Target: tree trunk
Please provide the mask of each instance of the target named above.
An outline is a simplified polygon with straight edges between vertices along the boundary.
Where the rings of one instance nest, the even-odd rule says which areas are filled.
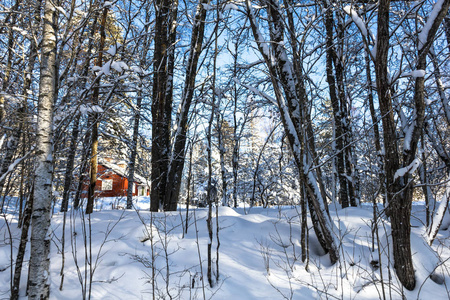
[[[369,106],[370,113],[373,126],[374,139],[374,143],[377,156],[376,160],[379,174],[379,179],[380,189],[382,197],[383,205],[386,205],[385,201],[386,199],[385,195],[386,191],[385,186],[385,178],[383,168],[383,157],[382,152],[381,143],[378,120],[374,104],[373,93],[373,86],[372,81],[370,61],[368,45],[365,48],[365,64],[366,70],[367,90]],[[373,200],[376,201],[376,199]]]
[[[448,13],[447,15],[444,19],[444,28],[447,42],[447,46],[450,53],[450,16]]]
[[[28,241],[28,233],[31,220],[31,216],[33,203],[34,185],[27,201],[23,219],[23,223],[20,242],[19,247],[17,252],[17,256],[15,265],[13,283],[13,287],[11,292],[11,296],[10,300],[15,300],[19,299],[20,282],[23,262],[25,255],[26,246]]]
[[[1,164],[0,175],[0,195],[2,195],[4,185],[7,178],[6,174],[12,170],[9,169],[13,161],[14,154],[17,150],[23,125],[22,121],[24,117],[24,109],[22,106],[18,111],[18,115],[19,119],[17,122],[17,128],[12,129],[11,135],[8,139],[4,151],[5,151],[5,155],[3,159]],[[3,201],[1,206],[0,212],[3,212]]]
[[[81,116],[78,114],[75,118],[73,124],[72,134],[71,138],[69,151],[66,166],[64,185],[63,198],[61,204],[61,212],[68,212],[68,205],[73,174],[73,168],[74,164],[78,138],[79,130],[79,125]]]
[[[345,72],[344,44],[345,34],[345,28],[342,16],[338,14],[338,24],[337,28],[338,46],[338,50],[334,52],[334,59],[337,87],[338,91],[340,120],[342,128],[342,147],[344,163],[345,168],[344,173],[346,187],[347,200],[349,204],[354,207],[357,206],[355,191],[355,181],[353,169],[353,165],[354,161],[353,157],[351,144],[352,140],[352,135],[350,119],[348,106],[352,104],[348,103],[350,98],[346,91]]]
[[[17,14],[15,13],[17,11],[21,1],[17,0],[16,1],[13,7],[11,7],[11,12],[15,12],[9,15],[5,24],[8,28],[8,35],[7,52],[6,67],[4,71],[4,75],[1,79],[2,86],[0,96],[0,126],[4,121],[5,112],[4,108],[5,100],[4,93],[6,93],[9,84],[11,72],[12,63],[14,58],[14,33],[13,26],[15,26]],[[11,22],[8,21],[11,17]],[[1,195],[1,188],[0,193]]]
[[[90,181],[88,191],[88,196],[86,208],[86,214],[89,214],[93,212],[94,201],[95,197],[95,189],[97,180],[98,162],[98,129],[99,115],[97,112],[93,112],[91,117],[92,123],[91,142],[90,165]],[[95,65],[98,67],[101,67],[103,63],[103,52],[105,44],[106,34],[106,21],[108,13],[108,6],[104,6],[100,28],[100,40],[98,50],[98,55],[97,60]],[[100,79],[102,74],[99,74],[95,80],[97,81],[94,87],[92,98],[92,106],[98,106],[99,91]]]
[[[421,148],[422,156],[422,164],[419,169],[419,175],[420,181],[422,185],[422,191],[424,195],[425,204],[426,222],[427,229],[430,225],[430,218],[431,214],[430,211],[430,207],[433,207],[433,211],[434,211],[435,203],[433,195],[430,187],[428,183],[427,169],[426,156],[426,151],[424,148],[425,143],[424,138],[424,132],[422,132],[421,137],[422,150]]]
[[[1,162],[0,171],[0,177],[3,177],[3,180],[0,180],[0,195],[2,195],[3,188],[6,180],[6,176],[2,176],[7,172],[17,148],[19,142],[23,124],[22,120],[24,117],[24,108],[20,107],[19,110],[19,120],[12,123],[11,127],[13,127],[7,141],[4,149],[2,149],[5,154]],[[4,125],[4,115],[5,93],[8,93],[8,87],[10,83],[12,64],[14,57],[14,31],[12,27],[15,26],[17,14],[13,13],[11,16],[11,22],[8,22],[7,26],[9,27],[8,36],[6,65],[3,78],[1,78],[2,88],[1,86],[0,101],[0,125]],[[30,51],[30,61],[36,56],[31,52],[36,51],[35,47],[35,43],[31,42]],[[16,11],[20,4],[20,0],[17,0],[11,10]],[[3,212],[3,201],[0,211]]]
[[[428,229],[428,238],[427,243],[431,246],[436,237],[441,226],[448,209],[450,198],[450,176],[447,176],[447,182],[445,191],[441,199],[438,209],[434,215],[432,221],[430,225],[427,229]]]
[[[154,75],[153,80],[152,111],[152,135],[151,166],[151,201],[150,210],[155,212],[163,208],[166,189],[166,181],[168,173],[168,166],[170,146],[170,138],[171,116],[172,99],[166,97],[172,93],[167,90],[171,88],[170,83],[171,79],[168,74],[174,72],[169,70],[168,56],[169,41],[171,8],[179,3],[166,0],[156,0],[155,38],[155,44],[153,68]]]
[[[411,204],[405,203],[404,198],[397,194],[404,187],[398,180],[394,182],[394,175],[400,166],[398,149],[396,136],[396,132],[387,67],[389,46],[389,14],[390,0],[380,0],[379,4],[376,62],[375,66],[376,70],[376,79],[379,102],[382,119],[385,151],[385,162],[387,197],[389,205],[389,216],[391,216],[392,233],[395,268],[398,276],[403,285],[408,289],[412,290],[415,285],[415,280],[410,245],[410,212]],[[394,200],[396,194],[398,199]]]
[[[76,152],[78,139],[80,128],[79,129],[80,124],[81,114],[77,114],[74,118],[72,125],[72,132],[66,166],[64,182],[63,198],[61,204],[61,212],[67,212],[70,195],[70,190],[72,185],[73,173]],[[89,41],[87,53],[88,53],[87,57],[84,63],[83,70],[82,78],[84,78],[83,82],[84,84],[89,72],[91,59],[90,59],[92,51],[93,45],[93,38],[90,37]],[[95,35],[98,14],[94,14],[94,19],[90,33],[91,37]],[[81,38],[83,36],[81,33],[79,44],[80,46],[78,50],[77,57],[80,58],[82,53],[81,48],[82,43]]]
[[[306,188],[304,184],[302,184],[304,183],[300,184],[301,194],[300,204],[301,208],[301,249],[302,247],[301,258],[302,262],[306,264],[305,269],[308,270],[309,258],[308,232],[307,217],[306,191],[305,190]]]
[[[201,0],[198,5],[194,21],[194,27],[192,30],[191,42],[184,86],[181,102],[176,121],[176,128],[173,147],[170,159],[170,170],[167,179],[167,186],[165,203],[168,210],[176,210],[181,186],[182,175],[185,159],[186,134],[188,129],[188,119],[190,107],[193,99],[198,60],[202,50],[202,46],[205,28],[206,11],[203,5],[209,2],[206,0]]]
[[[326,10],[325,15],[326,41],[326,70],[330,99],[332,106],[334,118],[335,140],[336,150],[335,148],[337,166],[336,166],[338,181],[339,179],[339,201],[344,209],[350,205],[348,194],[344,155],[344,135],[342,119],[343,119],[343,112],[340,106],[341,101],[338,97],[336,84],[336,80],[334,74],[333,61],[337,61],[339,59],[336,55],[336,52],[333,45],[334,44],[333,29],[334,24],[333,15],[333,10],[329,6],[325,0],[324,2],[324,6]]]
[[[406,289],[411,290],[415,287],[414,267],[412,261],[410,238],[411,227],[410,222],[411,208],[413,197],[413,180],[411,175],[408,171],[402,176],[398,176],[397,170],[401,167],[408,168],[412,165],[416,155],[418,142],[423,127],[425,107],[424,100],[424,77],[417,77],[414,90],[414,103],[415,113],[413,122],[405,132],[409,132],[404,138],[403,153],[403,166],[400,162],[400,156],[397,143],[395,122],[393,114],[391,94],[388,73],[389,27],[389,0],[381,0],[379,4],[376,62],[375,67],[377,83],[377,88],[380,105],[380,110],[382,115],[385,152],[385,162],[387,197],[389,205],[389,214],[391,218],[394,264],[398,278]],[[426,66],[426,58],[438,28],[448,10],[450,4],[450,0],[444,0],[441,8],[435,18],[426,22],[432,22],[425,37],[419,38],[418,55],[416,66],[416,70],[424,70]]]
[[[188,147],[189,149],[190,147],[189,164],[188,174],[187,181],[187,189],[186,208],[185,227],[185,232],[183,233],[187,234],[188,233],[189,221],[189,217],[190,195],[192,176],[192,166],[193,152],[194,142],[192,141]]]
[[[142,93],[141,89],[142,83],[140,81],[134,114],[134,121],[133,132],[129,165],[129,170],[128,179],[129,183],[127,191],[127,209],[132,209],[132,199],[134,176],[136,163],[137,149],[138,140],[139,134],[139,129],[141,113],[142,103]],[[147,55],[149,48],[149,36],[148,34],[149,30],[150,16],[148,8],[147,8],[144,28],[143,32],[145,35],[142,48],[142,54],[140,60],[140,65],[142,69],[147,63]]]
[[[434,75],[437,88],[444,112],[444,115],[447,122],[447,125],[450,126],[450,106],[449,99],[446,97],[445,92],[445,87],[443,83],[441,78],[442,78],[440,69],[439,64],[433,50],[429,52],[429,55],[433,65],[434,71]],[[450,27],[449,30],[450,32]]]
[[[271,0],[266,1],[269,18],[272,51],[264,41],[257,25],[251,2],[247,0],[247,11],[252,31],[259,50],[268,68],[280,112],[281,119],[285,128],[286,135],[289,141],[300,175],[300,179],[306,186],[311,214],[315,218],[313,223],[316,234],[324,250],[329,253],[331,262],[335,263],[339,258],[337,246],[332,236],[331,227],[331,220],[327,219],[327,213],[320,186],[321,177],[311,168],[315,161],[311,154],[315,150],[311,144],[313,140],[312,128],[308,128],[308,115],[305,109],[306,101],[306,96],[302,82],[303,78],[296,78],[292,64],[288,59],[283,40],[284,26],[277,1]]]
[[[305,146],[308,147],[308,151],[307,151],[313,160],[317,176],[317,183],[319,187],[320,195],[323,200],[323,203],[326,211],[328,212],[328,206],[325,188],[322,178],[322,172],[319,163],[319,159],[316,151],[315,144],[314,132],[308,105],[308,101],[305,87],[302,67],[302,61],[299,55],[298,44],[292,11],[294,6],[291,0],[289,0],[289,4],[287,8],[286,13],[288,20],[288,29],[290,38],[292,42],[293,71],[296,78],[295,86],[296,94],[297,95],[302,116],[302,121],[305,123],[304,128],[305,142],[306,142]]]
[[[222,205],[225,206],[227,205],[227,171],[225,165],[225,149],[224,136],[222,131],[223,121],[224,123],[223,117],[223,115],[221,119],[221,115],[219,112],[217,115],[217,121],[218,147],[220,159],[221,181],[222,179],[222,193],[221,191],[222,199]],[[220,106],[220,99],[219,101],[219,108]]]
[[[207,194],[208,216],[206,222],[207,222],[208,236],[209,236],[207,248],[207,276],[208,282],[211,288],[214,286],[212,275],[212,244],[213,240],[212,207],[213,204],[212,193],[212,129],[214,117],[215,109],[215,98],[214,83],[213,84],[212,93],[211,108],[211,112],[207,132],[207,143],[208,141],[207,150],[208,172]],[[212,80],[214,81],[214,76]]]
[[[169,30],[168,32],[169,46],[167,50],[168,62],[168,73],[166,91],[166,96],[165,119],[164,123],[171,125],[172,120],[171,117],[172,111],[173,93],[174,75],[175,59],[176,37],[178,6],[179,0],[173,0],[170,12],[170,18],[168,26]],[[170,141],[168,141],[168,148],[167,152],[168,156],[167,165],[167,175],[162,179],[166,180],[166,189],[163,197],[160,201],[164,201],[164,211],[175,211],[177,208],[180,186],[175,183],[177,193],[176,194],[176,199],[173,199],[169,196],[168,191],[172,192],[174,190],[169,187],[174,183],[170,181],[170,174],[172,157],[171,156],[171,149]],[[183,152],[183,165],[185,158]],[[178,180],[181,181],[181,173]]]
[[[207,148],[208,166],[208,173],[207,194],[208,216],[206,222],[207,222],[208,236],[209,237],[207,247],[207,277],[209,285],[212,288],[214,285],[212,277],[212,244],[213,240],[212,207],[212,197],[211,193],[212,189],[212,164],[211,149],[212,145],[211,138],[211,129],[213,120],[214,110],[214,100],[212,103],[211,114],[208,129],[207,136],[208,144]]]
[[[55,84],[56,80],[55,75],[56,71],[57,11],[52,1],[45,1],[44,12],[43,33],[41,51],[41,66],[39,92],[37,135],[36,162],[34,200],[32,218],[31,243],[29,271],[29,299],[48,299],[49,295],[49,267],[50,261],[48,256],[50,248],[50,244],[51,238],[49,232],[51,212],[52,180],[52,174],[53,170],[52,165],[52,144],[53,108],[56,97]]]
[[[139,128],[141,109],[142,100],[141,91],[139,91],[138,94],[134,116],[133,136],[132,138],[131,151],[129,165],[128,181],[127,196],[127,200],[126,209],[133,209],[132,195],[134,191],[133,190],[134,177],[136,161],[137,152],[137,148],[139,133]]]
[[[76,192],[74,197],[73,204],[73,209],[78,209],[82,204],[80,200],[84,185],[85,185],[86,178],[86,174],[88,169],[88,158],[90,151],[89,147],[90,135],[90,131],[87,131],[84,138],[84,143],[85,147],[82,150],[81,160],[79,174],[78,179],[78,184]],[[89,121],[88,124],[89,126]]]
[[[237,119],[238,115],[237,108],[238,110],[238,101],[239,95],[238,91],[237,82],[233,80],[233,96],[232,94],[234,104],[233,107],[233,142],[234,140],[232,159],[233,186],[233,205],[236,209],[237,205],[238,183],[239,159],[239,155],[240,139],[241,134],[238,133],[239,124]],[[233,57],[233,78],[238,78],[238,55],[240,34],[242,34],[242,31],[240,31],[237,37],[235,44],[234,50],[235,52],[231,54]],[[245,120],[241,125],[241,133],[245,125]]]

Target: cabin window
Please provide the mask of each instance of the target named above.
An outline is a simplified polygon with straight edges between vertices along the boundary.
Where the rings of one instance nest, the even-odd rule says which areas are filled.
[[[111,179],[106,179],[102,180],[102,191],[107,191],[112,190],[113,186],[113,180]]]
[[[138,195],[141,196],[145,196],[146,189],[145,186],[139,186],[139,191]]]

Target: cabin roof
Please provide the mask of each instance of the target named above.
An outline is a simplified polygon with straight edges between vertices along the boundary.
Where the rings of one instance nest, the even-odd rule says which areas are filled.
[[[99,159],[99,160],[98,164],[101,165],[115,173],[123,177],[128,178],[128,168],[123,168],[118,165],[103,159]],[[135,172],[134,175],[134,182],[139,184],[146,185],[150,185],[150,182],[144,177],[140,175]]]

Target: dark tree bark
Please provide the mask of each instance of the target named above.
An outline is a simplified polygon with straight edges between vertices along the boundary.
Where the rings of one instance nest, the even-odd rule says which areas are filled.
[[[155,23],[155,45],[153,65],[153,84],[152,107],[152,148],[151,153],[152,157],[151,184],[151,202],[150,211],[157,211],[163,208],[166,190],[166,185],[169,166],[170,140],[171,116],[172,105],[171,90],[171,79],[169,73],[173,74],[173,70],[168,70],[173,66],[169,59],[169,48],[176,45],[170,45],[171,11],[178,5],[178,1],[157,0],[155,4],[157,9]]]
[[[237,209],[237,199],[238,191],[237,193],[238,183],[239,157],[239,147],[240,143],[238,135],[237,108],[238,93],[237,92],[237,83],[234,83],[233,95],[234,105],[234,111],[233,115],[234,125],[233,132],[234,142],[232,158],[232,162],[233,184],[233,206]],[[234,68],[233,70],[234,78],[236,78],[237,70],[236,71],[237,65],[237,61],[235,58],[234,63]],[[237,51],[236,54],[237,56]]]
[[[11,172],[10,167],[13,161],[13,158],[18,148],[20,137],[22,131],[23,123],[22,121],[24,117],[24,109],[22,106],[18,111],[18,115],[19,119],[13,131],[12,129],[11,135],[8,138],[5,149],[4,148],[5,154],[1,163],[0,176],[0,195],[2,195],[3,188],[7,178],[7,173]],[[3,212],[3,206],[4,202],[2,200],[2,205],[0,209],[0,212]]]
[[[128,181],[127,198],[127,203],[126,205],[127,209],[132,209],[133,207],[132,199],[134,178],[136,162],[137,151],[137,147],[139,135],[139,130],[141,114],[142,104],[142,92],[141,90],[142,82],[139,83],[140,87],[138,92],[134,114],[134,118],[133,133],[131,145],[130,150],[131,151],[129,165]],[[147,63],[147,55],[149,48],[149,35],[148,35],[150,19],[149,9],[147,7],[145,24],[143,32],[144,36],[143,39],[142,54],[140,60],[140,67],[143,68]]]
[[[212,134],[214,119],[216,112],[216,98],[221,96],[217,95],[216,82],[217,70],[218,44],[218,26],[219,18],[217,9],[218,9],[217,5],[216,12],[216,26],[214,30],[214,40],[213,69],[211,89],[211,111],[207,131],[207,149],[208,171],[207,200],[208,198],[208,212],[207,225],[209,238],[207,250],[208,252],[208,263],[207,276],[210,287],[213,288],[214,284],[212,273],[212,251],[213,233],[212,212],[213,204],[216,204],[216,223],[218,226],[217,193],[216,182],[213,183],[212,156]],[[218,261],[219,259],[219,249],[220,245],[219,238],[219,229],[217,226],[216,231],[217,235],[216,278],[216,282],[219,277]],[[217,105],[218,107],[220,104],[220,100]]]
[[[340,65],[339,63],[336,63],[339,59],[334,48],[334,37],[333,33],[334,21],[332,8],[324,0],[324,6],[326,10],[325,15],[326,41],[326,73],[329,90],[330,99],[332,106],[334,118],[334,129],[336,150],[335,148],[337,166],[336,166],[338,181],[339,179],[339,201],[344,208],[350,206],[347,184],[344,155],[344,141],[345,139],[343,127],[343,121],[344,113],[341,108],[341,100],[338,96],[333,64]],[[342,93],[341,88],[339,93]],[[338,72],[337,67],[336,68],[336,72]]]
[[[185,160],[186,135],[188,128],[188,121],[190,108],[194,94],[195,82],[197,71],[197,65],[202,50],[202,46],[205,28],[206,11],[203,5],[209,2],[206,0],[201,0],[198,5],[194,21],[194,26],[192,30],[191,42],[184,86],[179,112],[176,121],[176,128],[173,146],[170,159],[170,169],[167,178],[166,198],[165,203],[166,203],[165,210],[176,210],[180,192],[182,176]]]
[[[308,233],[307,214],[306,193],[304,184],[303,183],[300,187],[301,191],[301,197],[300,201],[301,211],[301,246],[302,250],[301,257],[302,262],[306,264],[305,269],[307,270],[309,269],[308,264],[309,266],[309,240]]]
[[[190,148],[189,163],[188,175],[187,180],[187,189],[186,208],[185,227],[185,232],[183,233],[187,234],[189,225],[189,210],[191,194],[190,193],[191,189],[192,173],[192,169],[193,149],[194,143],[192,140],[187,147]]]
[[[369,108],[372,122],[374,137],[373,141],[375,146],[375,149],[377,153],[377,157],[376,161],[379,169],[379,181],[383,204],[386,205],[386,199],[385,195],[386,191],[385,186],[385,178],[383,168],[383,159],[380,136],[378,120],[377,114],[375,109],[373,93],[373,87],[371,71],[370,58],[369,50],[366,44],[365,51],[365,66],[366,70],[367,90]],[[372,199],[376,202],[376,198]]]
[[[323,200],[323,205],[328,213],[328,206],[325,188],[322,178],[322,172],[319,164],[319,160],[316,149],[313,127],[311,119],[306,90],[304,82],[304,77],[302,67],[302,61],[299,54],[300,53],[299,48],[300,44],[296,35],[292,10],[294,6],[291,0],[289,0],[289,4],[286,10],[286,14],[288,19],[288,31],[292,46],[293,70],[296,78],[295,87],[296,93],[298,97],[300,110],[302,115],[302,121],[304,122],[305,140],[308,155],[312,156],[315,165],[317,182],[320,191],[320,195]]]
[[[90,165],[90,181],[88,191],[88,196],[86,208],[86,214],[89,214],[93,212],[94,201],[95,197],[95,188],[97,180],[98,162],[98,131],[99,113],[93,111],[91,118],[92,129],[91,134],[91,142]],[[105,44],[106,34],[106,21],[108,13],[108,6],[104,6],[100,27],[100,40],[98,50],[98,55],[97,60],[95,65],[98,67],[101,67],[103,63],[103,52]],[[98,75],[96,79],[92,97],[92,105],[97,107],[98,103],[99,93],[99,89],[101,74]]]
[[[2,93],[0,95],[0,126],[4,121],[5,109],[5,99],[4,94],[7,90],[8,86],[9,86],[13,60],[14,58],[14,31],[12,27],[16,25],[17,14],[14,12],[18,10],[20,3],[21,5],[21,0],[16,0],[15,4],[11,8],[12,14],[7,17],[4,24],[8,29],[7,55],[6,65],[3,78],[1,78],[2,87],[1,88]],[[1,188],[0,191],[1,194]]]
[[[431,60],[434,70],[434,75],[437,88],[444,112],[445,119],[447,123],[448,126],[450,126],[450,104],[445,94],[445,87],[442,81],[442,77],[440,67],[438,62],[434,51],[429,51],[429,56]]]
[[[214,117],[215,109],[215,102],[214,89],[212,89],[211,111],[207,133],[207,143],[208,141],[207,150],[208,172],[207,194],[208,216],[206,221],[207,223],[208,234],[209,238],[207,246],[207,277],[209,285],[212,288],[214,285],[212,273],[212,249],[213,235],[212,212],[212,207],[213,203],[212,194],[212,149],[212,129]]]
[[[444,19],[444,28],[447,42],[447,46],[450,53],[450,16],[448,13],[447,15]]]
[[[389,213],[391,221],[394,261],[394,265],[398,278],[406,289],[411,290],[415,288],[415,279],[411,253],[410,234],[411,229],[410,221],[413,192],[413,180],[411,174],[407,171],[402,177],[395,173],[401,168],[410,168],[416,156],[418,141],[423,127],[425,107],[424,98],[424,77],[417,77],[414,90],[414,102],[415,112],[414,119],[409,129],[410,135],[406,137],[403,148],[402,163],[396,136],[396,127],[394,117],[388,73],[389,29],[389,0],[380,0],[378,11],[378,26],[375,71],[376,71],[377,89],[382,118],[385,155],[386,184]],[[418,49],[419,49],[416,66],[416,70],[424,70],[426,66],[426,58],[438,28],[447,12],[450,4],[450,0],[445,0],[439,12],[422,41],[419,41]]]
[[[66,168],[64,182],[63,198],[61,204],[61,212],[67,212],[70,195],[70,190],[72,185],[73,173],[76,152],[78,139],[80,128],[81,114],[77,114],[74,118],[72,125],[72,134],[71,134],[69,150],[66,164]],[[84,63],[83,69],[82,78],[84,78],[83,85],[88,75],[91,59],[90,59],[93,47],[93,39],[94,38],[89,38],[88,47],[87,53],[88,53],[87,57]],[[91,28],[90,35],[92,37],[94,36],[96,30],[97,18],[97,14],[96,14]],[[80,35],[79,47],[77,57],[80,58],[82,53],[81,49],[82,41],[81,41],[83,34]],[[83,32],[85,27],[84,26],[82,32]]]
[[[20,283],[23,261],[24,261],[26,247],[28,240],[28,235],[31,219],[33,203],[34,185],[32,186],[31,192],[27,201],[22,224],[22,228],[21,237],[16,259],[14,273],[13,284],[11,294],[11,300],[15,300],[19,299],[19,295]]]
[[[327,219],[325,200],[322,195],[319,183],[321,179],[317,172],[311,169],[305,169],[304,161],[308,163],[315,163],[311,155],[315,150],[311,144],[313,140],[312,129],[308,127],[308,115],[305,108],[307,98],[303,84],[303,77],[298,78],[294,72],[294,67],[288,59],[283,40],[284,30],[284,24],[278,1],[272,0],[265,1],[268,11],[271,42],[271,48],[265,43],[257,25],[251,2],[247,0],[247,12],[253,35],[257,43],[258,48],[267,66],[280,112],[282,122],[300,174],[300,182],[306,187],[307,197],[315,232],[324,250],[330,254],[331,263],[335,263],[339,258],[337,246],[332,236],[330,219]]]
[[[382,120],[385,152],[385,166],[387,185],[387,196],[389,207],[389,215],[391,216],[392,230],[393,248],[395,267],[398,276],[403,285],[408,289],[413,289],[415,285],[415,281],[410,244],[410,215],[411,203],[406,203],[405,198],[393,200],[394,196],[404,187],[398,180],[394,181],[395,172],[399,169],[400,165],[395,126],[390,88],[387,68],[389,45],[389,14],[390,0],[381,0],[379,4],[378,19],[377,47],[375,68],[376,74],[377,89]],[[398,194],[396,198],[400,198]]]
[[[80,169],[79,172],[77,189],[74,197],[73,204],[73,208],[78,210],[81,204],[82,206],[82,202],[80,200],[84,185],[87,180],[86,175],[88,168],[89,162],[88,160],[90,151],[89,146],[90,137],[90,133],[89,131],[85,133],[84,141],[84,145],[86,145],[82,150]]]
[[[133,136],[132,136],[130,160],[129,162],[128,185],[127,192],[126,209],[133,209],[132,195],[133,195],[134,178],[136,162],[137,152],[137,147],[139,135],[139,126],[141,113],[142,103],[142,96],[140,90],[138,93],[134,115]]]
[[[0,177],[4,179],[0,181],[0,195],[2,195],[3,188],[7,177],[2,175],[6,174],[16,152],[22,130],[24,114],[24,107],[20,107],[18,110],[18,114],[19,120],[10,123],[12,128],[8,134],[4,149],[1,149],[5,154],[1,161],[0,172]],[[0,102],[0,125],[4,125],[5,103],[5,93],[7,93],[11,78],[12,66],[15,54],[14,48],[15,40],[14,29],[11,27],[16,26],[17,14],[13,13],[5,24],[8,26],[7,51],[6,65],[4,71],[4,75],[1,79],[2,87],[1,85]],[[35,52],[33,55],[33,49],[36,53],[35,43],[32,42],[30,48],[30,59],[35,56]],[[11,9],[13,11],[17,10],[22,1],[17,0]],[[0,212],[3,212],[3,200]],[[0,133],[4,129],[0,126]]]
[[[223,117],[220,113],[217,113],[217,131],[218,147],[220,159],[220,169],[222,185],[222,193],[221,191],[222,199],[222,205],[225,206],[227,202],[228,197],[227,196],[227,189],[228,185],[227,178],[227,171],[225,165],[225,151],[226,153],[224,138],[224,134],[222,131],[224,121]],[[219,105],[218,105],[220,108],[220,99],[219,101]]]
[[[238,120],[238,102],[240,95],[239,91],[238,84],[234,79],[232,92],[233,102],[233,145],[232,162],[233,184],[233,205],[235,208],[237,207],[238,189],[239,155],[240,157],[240,140],[242,136],[242,133],[249,118],[246,115],[243,120]],[[233,78],[238,78],[238,70],[239,72],[238,64],[239,48],[240,44],[243,39],[242,35],[246,27],[242,27],[236,34],[236,39],[234,43],[234,49],[229,49],[230,54],[233,58],[233,63],[232,70]]]
[[[337,51],[334,51],[334,60],[337,88],[338,92],[340,121],[342,129],[342,139],[344,166],[345,166],[344,173],[345,178],[347,199],[345,200],[352,206],[357,206],[355,192],[355,187],[354,182],[356,181],[353,170],[354,157],[352,151],[352,135],[348,104],[350,98],[346,90],[344,56],[344,48],[345,30],[344,22],[341,15],[338,14],[337,35],[338,43],[338,47]]]

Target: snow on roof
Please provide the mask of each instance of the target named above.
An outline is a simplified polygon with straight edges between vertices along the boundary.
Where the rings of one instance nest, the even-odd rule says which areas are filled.
[[[128,170],[127,168],[123,168],[118,165],[108,161],[104,159],[99,159],[99,160],[98,164],[102,165],[117,174],[126,178],[128,178]],[[134,175],[134,182],[141,184],[144,184],[150,186],[150,182],[144,177],[140,175],[135,172]]]

